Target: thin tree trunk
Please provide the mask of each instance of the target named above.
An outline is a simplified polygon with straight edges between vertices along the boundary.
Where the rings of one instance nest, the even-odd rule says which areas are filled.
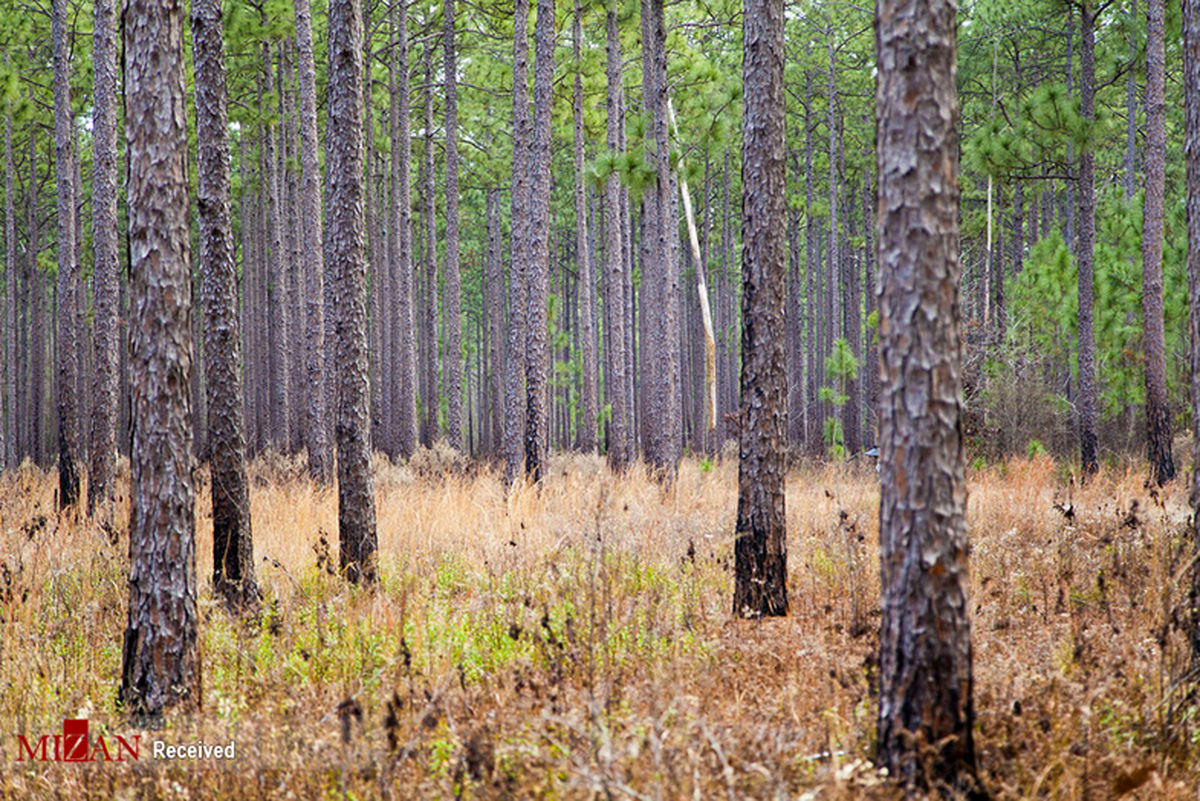
[[[288,421],[289,402],[288,391],[288,344],[286,340],[285,274],[282,235],[282,184],[276,150],[277,138],[276,128],[268,120],[264,129],[265,151],[265,191],[267,195],[267,236],[268,260],[266,278],[269,350],[269,374],[268,378],[270,423],[270,445],[280,451],[287,449],[289,428]],[[262,49],[264,86],[270,86],[272,61],[269,46],[264,44]]]
[[[529,245],[531,204],[529,171],[531,167],[529,153],[532,142],[532,122],[530,114],[528,90],[528,30],[529,0],[515,0],[514,19],[513,114],[513,168],[511,210],[512,229],[509,286],[509,322],[508,345],[505,363],[505,405],[504,442],[506,483],[510,484],[525,471],[524,433],[526,421],[526,396],[524,390],[526,339],[527,252]]]
[[[739,482],[735,551],[734,613],[745,618],[788,614],[786,527],[784,484],[787,448],[787,377],[785,359],[786,216],[784,42],[784,0],[745,0],[743,22],[743,111],[744,125],[743,159],[742,350]]]
[[[398,215],[392,222],[399,228],[398,242],[399,252],[393,256],[398,274],[397,290],[394,299],[395,332],[394,355],[396,361],[396,440],[399,455],[408,460],[415,451],[419,443],[416,398],[416,334],[414,326],[414,286],[412,244],[410,168],[411,161],[409,52],[407,6],[406,2],[395,2],[396,23],[394,65],[398,77],[397,104],[398,127],[393,126],[393,189]]]
[[[240,339],[237,311],[237,283],[231,216],[226,82],[221,0],[193,0],[191,24],[194,46],[197,138],[199,233],[206,343],[204,349],[211,470],[211,492],[213,527],[213,588],[232,608],[251,608],[261,599],[255,579],[249,497],[245,459]],[[301,1],[307,18],[307,2]]]
[[[324,291],[323,232],[321,214],[320,178],[316,100],[315,65],[313,50],[312,17],[309,0],[295,0],[299,87],[302,185],[301,212],[305,323],[305,369],[307,400],[305,431],[310,476],[321,485],[329,482],[332,472],[332,456],[327,435],[325,382]]]
[[[1200,0],[1182,0],[1183,55],[1185,122],[1187,261],[1189,296],[1189,350],[1191,373],[1192,466],[1190,490],[1192,552],[1189,603],[1190,620],[1188,628],[1190,637],[1193,665],[1200,665],[1200,355]]]
[[[79,499],[80,477],[77,461],[78,441],[76,399],[76,350],[75,301],[76,277],[74,168],[73,164],[74,128],[70,94],[69,37],[66,0],[52,0],[55,143],[55,174],[57,189],[57,276],[58,326],[56,340],[56,379],[58,426],[58,448],[59,508],[74,506]]]
[[[448,402],[447,433],[449,444],[456,449],[462,448],[462,422],[463,370],[461,337],[461,283],[459,263],[459,233],[458,206],[459,184],[458,168],[457,93],[454,0],[444,0],[444,20],[445,94],[446,100],[445,121],[446,225],[445,233],[446,249],[445,274],[446,310],[445,333],[446,338],[445,379]]]
[[[501,261],[501,238],[499,214],[500,190],[496,188],[489,188],[486,197],[487,229],[486,280],[486,302],[488,357],[489,366],[487,410],[490,438],[487,444],[487,451],[494,456],[502,454],[502,436],[504,420],[504,359],[503,344],[504,284]]]
[[[1143,262],[1143,347],[1146,358],[1145,376],[1148,453],[1152,480],[1161,487],[1175,477],[1175,467],[1172,454],[1171,416],[1167,397],[1163,295],[1163,240],[1166,143],[1165,124],[1165,15],[1164,0],[1147,0],[1147,57],[1145,188],[1142,246]]]
[[[132,444],[129,540],[130,562],[128,624],[125,631],[120,702],[141,726],[160,726],[164,710],[177,705],[197,710],[201,699],[196,591],[190,378],[192,368],[191,277],[189,262],[187,148],[183,6],[130,0],[124,6],[126,136],[129,156],[129,237],[131,248],[131,338]]]
[[[1097,471],[1097,465],[1095,356],[1093,252],[1095,221],[1094,153],[1086,147],[1079,156],[1079,213],[1076,249],[1078,272],[1078,299],[1079,433],[1083,474],[1088,477]],[[1081,16],[1081,113],[1086,120],[1094,119],[1094,21],[1092,7],[1084,0]]]
[[[4,349],[5,355],[5,367],[3,391],[4,417],[0,418],[0,435],[3,439],[4,467],[11,470],[18,466],[19,451],[18,374],[20,367],[17,360],[18,320],[18,286],[13,178],[14,168],[12,145],[12,122],[11,115],[5,103],[5,137],[4,141],[5,177],[5,293],[4,301],[5,329]]]
[[[573,53],[575,64],[573,91],[575,180],[576,243],[579,288],[580,324],[578,331],[580,343],[582,371],[581,384],[581,426],[577,444],[583,452],[593,452],[596,448],[597,399],[595,337],[591,315],[594,305],[593,293],[595,284],[590,256],[584,167],[585,147],[584,139],[581,47],[582,31],[582,12],[580,0],[576,0],[573,25]]]
[[[360,0],[331,0],[329,14],[329,80],[327,169],[330,175],[329,206],[331,210],[331,265],[336,285],[336,357],[338,389],[337,451],[340,563],[346,578],[352,582],[374,583],[376,576],[376,523],[370,459],[370,431],[367,344],[367,268],[364,257],[363,202],[363,24]]]
[[[434,181],[433,136],[432,47],[427,47],[425,55],[425,89],[424,174],[422,184],[423,203],[422,222],[424,227],[425,301],[423,312],[423,332],[425,343],[425,387],[427,396],[423,399],[425,416],[423,441],[430,447],[438,437],[439,417],[439,344],[437,331],[438,295],[435,194]]]

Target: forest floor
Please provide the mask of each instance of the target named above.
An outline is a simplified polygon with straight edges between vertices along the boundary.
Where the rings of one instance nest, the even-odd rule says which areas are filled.
[[[506,493],[490,470],[454,469],[444,454],[424,452],[407,468],[376,462],[381,585],[373,592],[347,586],[336,575],[336,492],[314,489],[297,462],[262,459],[251,470],[256,566],[266,602],[257,620],[231,619],[211,595],[211,531],[207,487],[197,493],[203,701],[199,715],[169,717],[164,731],[143,733],[136,763],[18,763],[18,738],[61,732],[63,718],[87,717],[93,734],[134,735],[115,709],[125,619],[127,534],[122,528],[55,516],[52,477],[29,467],[0,481],[0,797],[220,798],[892,798],[871,764],[878,609],[877,482],[871,467],[810,467],[791,473],[787,486],[790,616],[756,623],[731,617],[732,539],[736,502],[737,462],[686,460],[669,492],[637,470],[615,478],[596,457],[556,457],[543,487]],[[999,798],[1195,798],[1200,778],[1200,702],[1191,694],[1182,611],[1185,600],[1187,498],[1183,480],[1161,495],[1145,490],[1139,470],[1110,470],[1081,490],[1048,456],[969,471],[977,745],[984,784]],[[153,759],[151,742],[234,744],[236,759]]]

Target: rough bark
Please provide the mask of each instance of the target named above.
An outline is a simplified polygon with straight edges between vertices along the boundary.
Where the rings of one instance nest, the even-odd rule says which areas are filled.
[[[1078,337],[1079,391],[1078,409],[1081,468],[1085,477],[1094,474],[1098,469],[1096,425],[1097,391],[1095,373],[1094,280],[1093,276],[1095,219],[1094,153],[1086,147],[1079,156],[1078,187],[1079,204],[1076,237],[1076,253],[1078,269]],[[1094,119],[1095,66],[1094,61],[1094,20],[1092,6],[1085,0],[1080,17],[1081,33],[1081,73],[1080,86],[1081,114],[1087,120]]]
[[[583,452],[592,452],[596,449],[597,397],[595,339],[591,314],[594,307],[593,293],[595,284],[590,256],[584,167],[585,147],[584,138],[581,46],[582,28],[580,0],[576,0],[573,27],[573,54],[576,67],[573,88],[576,238],[576,246],[579,287],[580,324],[578,331],[580,343],[582,370],[580,408],[581,416],[578,445]]]
[[[286,449],[288,440],[288,413],[289,409],[286,328],[286,311],[284,299],[285,270],[282,235],[283,215],[281,200],[282,196],[277,153],[278,132],[275,125],[268,121],[264,125],[264,189],[266,196],[266,240],[264,244],[268,260],[266,272],[268,355],[269,371],[267,383],[269,395],[269,444],[280,451]],[[271,84],[271,58],[269,44],[262,45],[262,70],[263,90]]]
[[[191,23],[194,45],[197,138],[199,234],[205,344],[204,351],[210,448],[213,531],[213,589],[233,608],[254,606],[260,597],[255,579],[249,498],[246,470],[237,280],[231,222],[227,102],[221,0],[193,0]]]
[[[622,470],[628,462],[628,440],[630,428],[625,350],[624,255],[621,214],[621,189],[619,176],[615,172],[606,177],[604,196],[606,224],[605,231],[605,301],[609,339],[613,352],[610,361],[610,395],[607,399],[611,413],[607,446],[609,464],[615,470]],[[607,75],[607,147],[610,152],[617,153],[620,147],[622,59],[617,13],[616,0],[612,0],[606,7]]]
[[[745,0],[743,22],[743,107],[744,131],[743,151],[742,354],[738,500],[735,551],[734,614],[746,617],[784,615],[788,612],[786,526],[784,486],[787,450],[787,377],[785,359],[786,216],[784,50],[784,0]]]
[[[1152,480],[1160,486],[1172,480],[1176,474],[1172,454],[1171,418],[1166,385],[1163,291],[1163,242],[1166,145],[1165,122],[1165,15],[1164,0],[1147,0],[1147,55],[1145,182],[1142,247],[1142,273],[1143,349],[1146,357],[1145,374],[1148,456]]]
[[[412,456],[418,445],[416,374],[416,335],[414,327],[414,291],[412,243],[410,167],[411,163],[409,49],[406,2],[396,2],[395,67],[398,79],[397,98],[398,127],[394,128],[395,138],[393,142],[393,194],[396,198],[398,218],[393,221],[398,227],[398,279],[394,310],[396,339],[394,357],[397,361],[395,376],[397,382],[395,419],[398,454],[406,459]]]
[[[3,407],[5,416],[0,419],[0,431],[8,433],[3,438],[4,468],[15,469],[18,465],[19,454],[18,375],[20,367],[17,361],[18,325],[18,289],[16,233],[13,182],[12,122],[11,115],[6,106],[5,113],[4,154],[5,168],[5,282],[4,314],[5,318],[5,367],[3,391]]]
[[[58,499],[60,508],[72,507],[79,499],[78,441],[76,402],[76,360],[75,291],[76,287],[75,204],[73,155],[73,115],[70,96],[69,54],[70,50],[66,0],[52,0],[52,25],[54,77],[53,82],[55,137],[55,174],[57,190],[57,334],[55,342],[56,364],[56,401],[58,417]]]
[[[648,318],[648,362],[642,369],[647,393],[647,420],[649,439],[645,447],[647,457],[654,467],[668,476],[673,475],[682,452],[681,397],[679,358],[679,267],[673,242],[678,239],[675,221],[668,136],[666,46],[663,0],[642,0],[643,59],[643,88],[645,113],[650,117],[653,148],[646,153],[656,173],[652,192],[649,188],[645,197],[648,263],[643,275],[649,283],[656,312]]]
[[[1185,104],[1186,218],[1188,243],[1187,264],[1189,295],[1189,351],[1191,372],[1192,436],[1192,467],[1190,489],[1192,556],[1190,575],[1191,581],[1189,601],[1190,623],[1189,628],[1193,665],[1200,665],[1200,468],[1200,394],[1200,0],[1182,0],[1183,56],[1183,80]]]
[[[526,277],[530,205],[530,150],[532,139],[532,122],[530,114],[528,88],[528,30],[529,0],[516,0],[514,11],[513,114],[513,168],[511,198],[511,213],[512,227],[509,284],[509,320],[508,345],[505,362],[505,400],[504,445],[506,483],[511,483],[523,473],[525,465],[524,434],[526,418],[526,397],[524,392],[526,337]]]
[[[329,60],[328,149],[331,266],[336,286],[335,343],[338,390],[336,424],[340,565],[349,581],[371,583],[376,579],[376,524],[370,460],[370,431],[367,345],[367,268],[364,251],[363,191],[363,32],[360,0],[331,0],[329,15]]]
[[[319,483],[327,483],[331,478],[332,456],[327,436],[325,384],[324,293],[323,233],[321,211],[315,70],[310,0],[295,0],[300,110],[299,115],[302,182],[300,220],[302,228],[302,268],[304,281],[306,410],[305,432],[310,477]]]
[[[140,725],[161,725],[163,711],[175,705],[196,709],[200,701],[200,667],[197,628],[190,376],[192,368],[191,279],[189,260],[187,149],[183,5],[127,0],[124,9],[126,135],[130,168],[128,186],[131,299],[130,357],[133,443],[131,465],[128,626],[125,631],[120,702]]]
[[[117,77],[116,8],[113,0],[95,0],[92,62],[94,75],[92,144],[93,154],[92,196],[94,260],[93,268],[94,340],[95,355],[88,496],[89,512],[112,495],[111,479],[116,452],[116,424],[118,413],[118,350],[117,321],[119,286],[118,267],[117,166]]]
[[[504,370],[503,329],[504,283],[501,262],[501,238],[499,214],[500,192],[498,188],[489,188],[486,197],[487,228],[486,281],[487,298],[486,302],[489,373],[487,412],[489,416],[491,437],[486,449],[493,455],[502,455],[502,436],[504,420]]]
[[[541,480],[547,451],[548,424],[547,409],[548,370],[547,311],[550,244],[551,130],[555,2],[551,0],[538,0],[535,30],[534,105],[529,170],[531,176],[529,190],[529,248],[526,254],[527,305],[525,362],[526,366],[526,410],[525,443],[526,472],[535,482]]]
[[[459,240],[458,199],[459,191],[457,95],[454,0],[444,0],[444,71],[446,108],[445,113],[445,177],[446,199],[445,222],[446,259],[444,268],[446,300],[445,342],[445,390],[448,398],[447,433],[449,444],[455,448],[462,448],[462,425],[463,367],[461,337],[461,281],[459,263]]]
[[[439,416],[439,344],[437,330],[438,297],[435,193],[434,182],[433,132],[434,122],[432,84],[432,47],[427,47],[424,60],[425,88],[423,173],[422,188],[422,223],[424,236],[425,294],[422,310],[422,331],[425,344],[425,374],[424,421],[422,439],[426,446],[431,446],[438,436]]]
[[[880,520],[882,605],[877,763],[889,769],[889,775],[909,787],[969,790],[973,785],[975,760],[972,662],[967,584],[967,545],[962,417],[958,162],[955,4],[941,0],[884,0],[877,6],[875,23],[878,76],[876,95],[881,344]]]

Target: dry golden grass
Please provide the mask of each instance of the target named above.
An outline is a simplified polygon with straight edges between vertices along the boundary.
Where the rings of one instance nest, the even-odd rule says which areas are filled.
[[[201,714],[169,717],[167,730],[143,735],[141,760],[127,764],[18,764],[16,736],[60,732],[63,717],[87,716],[96,730],[130,734],[114,705],[125,611],[124,526],[60,519],[53,514],[53,479],[29,467],[0,480],[0,795],[5,797],[786,798],[893,797],[871,766],[878,614],[877,487],[871,469],[801,469],[788,482],[791,616],[749,623],[729,614],[737,464],[686,462],[667,493],[638,469],[616,478],[595,458],[557,457],[544,486],[505,494],[495,473],[470,467],[443,474],[445,454],[425,453],[404,469],[376,462],[382,584],[375,592],[349,588],[326,568],[336,557],[336,496],[305,481],[299,463],[262,459],[251,468],[257,570],[266,599],[261,620],[232,621],[212,599],[208,490],[198,492],[198,555],[204,688]],[[1002,464],[969,478],[980,774],[997,798],[1195,798],[1198,783],[1196,701],[1187,682],[1179,574],[1185,570],[1186,495],[1180,483],[1154,498],[1134,472],[1108,473],[1081,490],[1046,458]],[[156,761],[147,755],[154,738],[171,743],[237,741],[237,761]]]

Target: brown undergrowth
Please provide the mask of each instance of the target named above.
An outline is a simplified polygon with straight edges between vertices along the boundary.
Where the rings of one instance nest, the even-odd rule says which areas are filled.
[[[18,762],[18,736],[60,733],[63,717],[88,717],[94,732],[133,735],[115,707],[126,593],[124,509],[106,523],[55,515],[52,477],[29,467],[0,480],[0,794],[5,797],[220,798],[890,798],[895,794],[871,767],[878,614],[877,484],[869,466],[800,468],[788,481],[791,616],[748,623],[730,615],[737,463],[686,461],[668,492],[638,469],[614,478],[595,457],[555,457],[543,487],[504,492],[495,471],[456,464],[444,472],[436,454],[423,454],[413,469],[376,462],[382,584],[373,592],[348,587],[336,575],[336,495],[305,480],[302,467],[285,459],[261,459],[251,468],[256,564],[266,603],[258,620],[230,619],[211,595],[210,520],[206,488],[197,499],[203,698],[199,715],[169,717],[165,731],[144,733],[137,763],[53,764]],[[1198,714],[1182,630],[1187,509],[1182,483],[1152,495],[1135,471],[1106,473],[1082,489],[1044,456],[971,472],[969,510],[980,773],[999,798],[1196,798]],[[151,741],[236,743],[236,760],[155,760],[149,753]]]

